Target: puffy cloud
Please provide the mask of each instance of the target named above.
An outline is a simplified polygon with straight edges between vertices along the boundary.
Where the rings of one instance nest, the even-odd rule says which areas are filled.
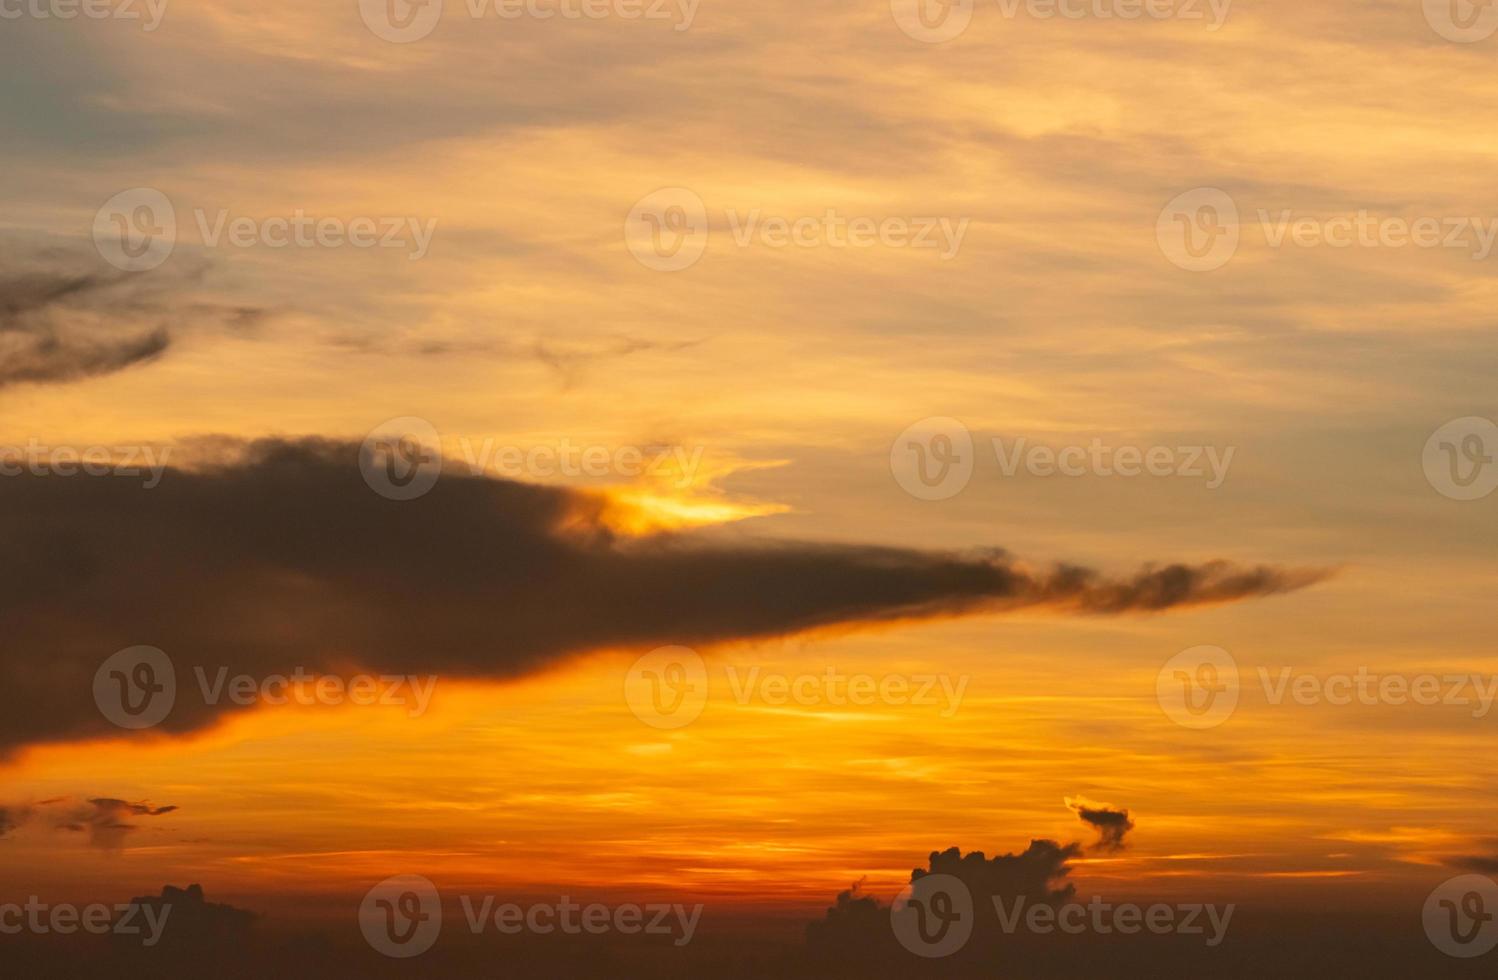
[[[1122,851],[1125,846],[1124,838],[1135,826],[1127,809],[1092,802],[1083,797],[1068,797],[1065,801],[1066,805],[1075,812],[1082,821],[1098,831],[1100,839],[1092,846],[1093,850],[1109,852]]]

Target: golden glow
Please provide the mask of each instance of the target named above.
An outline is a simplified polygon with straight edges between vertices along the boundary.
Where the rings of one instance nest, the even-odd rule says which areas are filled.
[[[1234,4],[1229,26],[1208,36],[1185,24],[1009,21],[988,3],[961,40],[925,47],[899,34],[886,4],[706,3],[689,38],[644,22],[448,24],[422,44],[385,45],[363,27],[352,3],[257,5],[201,0],[172,6],[170,31],[88,33],[98,73],[47,72],[59,105],[132,114],[106,144],[61,142],[40,110],[7,171],[7,219],[92,253],[88,229],[109,181],[157,180],[176,203],[184,238],[169,267],[200,296],[266,311],[254,330],[184,331],[159,361],[74,384],[6,387],[0,445],[136,446],[202,434],[361,437],[388,417],[429,418],[456,460],[469,444],[681,448],[649,473],[586,478],[477,469],[594,494],[604,526],[626,537],[669,531],[961,551],[984,548],[1129,572],[1145,561],[1235,560],[1345,569],[1327,584],[1284,598],[1130,620],[1024,614],[733,645],[707,654],[712,694],[701,719],[672,732],[642,724],[621,695],[634,650],[582,656],[507,684],[440,678],[432,709],[266,707],[185,740],[148,736],[32,749],[4,768],[6,803],[104,795],[181,808],[140,822],[117,854],[37,823],[18,829],[4,872],[16,892],[204,880],[215,894],[310,893],[406,871],[474,887],[640,888],[815,908],[861,877],[884,898],[934,849],[1022,850],[1033,837],[1091,841],[1066,798],[1129,806],[1138,825],[1120,855],[1086,854],[1078,873],[1112,891],[1245,889],[1298,880],[1403,893],[1489,840],[1498,778],[1489,718],[1466,709],[1266,704],[1255,670],[1493,672],[1493,501],[1458,506],[1428,490],[1419,446],[1445,420],[1492,409],[1493,270],[1451,250],[1269,248],[1255,212],[1467,214],[1492,202],[1494,51],[1430,38],[1415,3],[1341,7],[1286,0]],[[1037,444],[1234,445],[1239,455],[1222,488],[1190,480],[1005,476],[986,447],[994,437]],[[432,253],[204,247],[193,231],[193,209],[244,215],[416,216],[438,220]],[[970,218],[961,252],[736,245],[729,213],[798,216]],[[739,702],[726,668],[818,676],[831,664],[847,674],[933,673],[970,680],[961,707]],[[1199,277],[1166,263],[1153,235],[1161,206],[1206,181],[1234,192],[1249,233],[1230,267]],[[1176,652],[1205,643],[1229,648],[1244,668],[1244,700],[1230,722],[1205,733],[1174,726],[1154,702],[1156,670]],[[986,454],[964,493],[943,502],[913,500],[890,477],[890,443],[915,421],[960,417]],[[632,258],[621,230],[634,201],[677,184],[701,195],[712,218],[712,244],[692,269],[660,274]]]

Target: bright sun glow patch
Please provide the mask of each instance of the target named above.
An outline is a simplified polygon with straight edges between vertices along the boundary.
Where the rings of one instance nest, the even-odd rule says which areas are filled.
[[[787,512],[791,507],[779,503],[739,500],[730,500],[718,484],[724,479],[737,473],[783,466],[789,461],[752,461],[729,457],[711,460],[699,457],[684,465],[679,458],[671,459],[635,484],[607,491],[600,519],[612,530],[627,535],[639,535],[724,524]]]

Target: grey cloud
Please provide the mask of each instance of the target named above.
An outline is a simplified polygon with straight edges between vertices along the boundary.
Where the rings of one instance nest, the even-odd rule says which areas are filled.
[[[724,545],[689,534],[619,539],[607,529],[602,499],[554,488],[462,475],[444,475],[428,495],[414,501],[388,501],[364,485],[354,443],[261,441],[223,462],[194,471],[169,470],[154,490],[109,479],[60,480],[21,476],[0,480],[0,528],[14,559],[0,568],[0,629],[8,636],[0,661],[0,750],[32,742],[117,734],[92,700],[92,678],[101,661],[119,649],[144,644],[163,648],[176,664],[179,696],[163,730],[183,733],[211,723],[227,706],[198,703],[194,669],[263,677],[296,669],[335,671],[352,663],[382,672],[483,678],[518,676],[588,651],[679,644],[707,645],[841,626],[1045,607],[1076,613],[1154,612],[1257,597],[1304,587],[1321,577],[1317,572],[1228,564],[1150,566],[1120,579],[1077,566],[1035,569],[998,550],[965,554],[798,542]]]
[[[194,296],[205,271],[201,266],[174,273],[159,270],[145,277],[100,268],[104,263],[64,251],[44,250],[26,253],[14,246],[0,252],[12,268],[0,276],[0,388],[21,383],[64,383],[117,372],[152,361],[166,352],[181,333],[209,326],[241,331],[255,326],[265,314],[259,307],[226,305]]]

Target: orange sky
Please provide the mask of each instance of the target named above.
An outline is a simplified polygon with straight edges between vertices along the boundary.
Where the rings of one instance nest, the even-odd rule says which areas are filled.
[[[1256,212],[1498,217],[1490,174],[1498,93],[1487,46],[1443,42],[1412,3],[1363,3],[1355,18],[1285,0],[1240,4],[1219,32],[1184,23],[1007,20],[990,4],[958,40],[924,46],[897,30],[886,4],[703,4],[689,32],[647,22],[470,22],[453,11],[429,40],[394,46],[371,36],[347,2],[255,7],[212,1],[174,6],[159,31],[27,23],[0,79],[31,78],[27,106],[0,110],[9,132],[3,227],[14,255],[83,248],[98,204],[120,189],[157,186],[177,205],[180,242],[158,276],[182,301],[262,310],[245,331],[193,316],[161,360],[77,383],[0,388],[0,445],[186,445],[194,435],[361,437],[391,416],[430,419],[451,456],[467,445],[686,447],[703,453],[690,475],[526,478],[610,493],[623,533],[690,526],[725,541],[790,538],[939,549],[993,548],[1128,573],[1144,561],[1236,560],[1339,570],[1296,594],[1156,616],[1087,619],[1054,612],[892,625],[704,651],[712,687],[701,718],[669,732],[640,722],[622,692],[636,649],[599,653],[502,685],[439,678],[433,709],[414,719],[398,708],[261,708],[196,737],[36,747],[3,768],[5,801],[104,796],[178,806],[107,851],[36,822],[0,848],[7,883],[60,898],[201,880],[223,898],[354,892],[389,874],[420,873],[460,888],[694,894],[735,906],[819,907],[859,877],[886,898],[938,847],[1008,852],[1036,837],[1091,840],[1063,800],[1076,795],[1129,808],[1137,825],[1123,854],[1084,858],[1075,874],[1109,893],[1235,895],[1302,875],[1363,896],[1425,892],[1452,859],[1492,851],[1492,720],[1455,707],[1268,705],[1253,671],[1493,674],[1494,500],[1459,503],[1434,492],[1420,463],[1426,437],[1453,418],[1493,414],[1492,265],[1445,249],[1270,248]],[[247,215],[416,216],[437,221],[430,254],[203,246],[192,209]],[[1004,476],[987,447],[994,437],[1036,443],[1237,447],[1223,487],[1185,479]],[[772,215],[937,216],[971,221],[961,250],[736,247],[727,214],[757,208]],[[735,700],[728,670],[933,675],[968,679],[961,705],[779,706]],[[1165,202],[1199,185],[1225,188],[1243,212],[1243,244],[1225,269],[1194,275],[1163,258],[1154,231]],[[1222,728],[1190,732],[1155,703],[1156,672],[1179,651],[1205,644],[1229,649],[1245,671],[1241,707]],[[676,274],[643,268],[620,232],[634,202],[661,187],[689,187],[707,203],[712,240],[701,262]],[[980,444],[969,487],[948,501],[915,500],[890,476],[890,445],[912,422],[960,418]],[[52,74],[46,65],[64,50],[88,70]]]

